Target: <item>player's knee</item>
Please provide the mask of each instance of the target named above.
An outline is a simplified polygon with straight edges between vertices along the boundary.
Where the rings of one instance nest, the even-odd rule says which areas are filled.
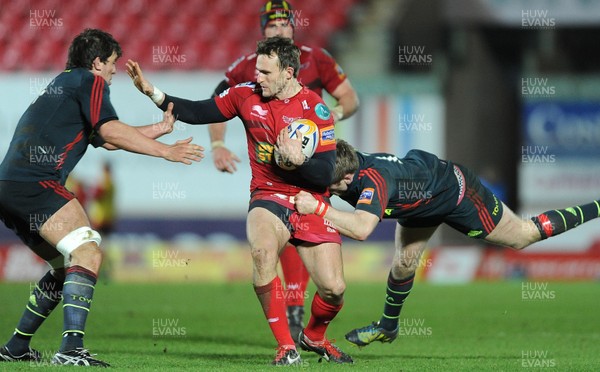
[[[96,244],[90,243],[85,243],[73,251],[70,256],[70,266],[76,265],[84,267],[96,273],[98,273],[102,263],[103,259],[103,254],[100,248]]]
[[[267,249],[263,247],[251,247],[251,256],[255,264],[261,265],[265,265],[271,262],[277,262],[278,260],[277,249]]]
[[[541,240],[541,236],[539,230],[532,221],[528,220],[522,220],[517,224],[518,228],[512,230],[507,238],[509,240],[507,245],[511,248],[515,250],[521,250],[538,241]]]
[[[521,250],[529,246],[532,242],[527,241],[523,240],[519,240],[514,242],[509,245],[509,248],[516,250]]]
[[[60,240],[56,247],[59,252],[70,261],[71,265],[80,265],[97,272],[102,262],[102,252],[99,247],[101,242],[101,237],[99,233],[86,226],[84,226],[72,231]]]
[[[320,288],[319,289],[319,293],[322,298],[325,302],[337,305],[343,303],[343,296],[346,288],[345,281],[337,281],[333,283],[328,283]]]

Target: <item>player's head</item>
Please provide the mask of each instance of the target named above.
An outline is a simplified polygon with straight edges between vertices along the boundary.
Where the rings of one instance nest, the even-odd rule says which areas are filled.
[[[330,187],[331,192],[338,195],[342,194],[348,189],[348,185],[352,182],[354,175],[359,167],[359,161],[354,148],[350,144],[343,140],[337,140],[336,145],[336,164],[332,183]]]
[[[291,39],[280,37],[274,37],[259,41],[256,50],[257,58],[256,62],[257,78],[257,83],[261,86],[263,97],[275,97],[285,89],[290,86],[290,82],[294,81],[297,78],[300,65],[300,51],[298,47],[294,45]]]
[[[294,34],[294,18],[291,4],[284,0],[272,0],[266,2],[261,9],[260,14],[260,21],[261,29],[265,38],[268,38],[278,36],[286,37],[292,39]]]
[[[120,45],[109,33],[96,29],[86,29],[74,38],[69,48],[66,69],[79,68],[77,67],[89,69],[93,73],[102,77],[110,84],[112,76],[116,71],[115,61],[123,54]]]

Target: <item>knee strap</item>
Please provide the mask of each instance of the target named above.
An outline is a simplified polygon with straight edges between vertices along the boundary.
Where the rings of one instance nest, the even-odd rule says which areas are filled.
[[[60,240],[56,246],[57,250],[67,259],[69,258],[72,251],[73,251],[83,244],[90,242],[95,242],[99,247],[102,240],[100,234],[89,227],[85,226],[76,229],[72,231]]]

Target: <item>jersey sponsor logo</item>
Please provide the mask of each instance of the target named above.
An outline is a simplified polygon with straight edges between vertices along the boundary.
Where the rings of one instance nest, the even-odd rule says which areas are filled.
[[[391,216],[391,215],[393,211],[393,209],[390,209],[386,208],[384,212],[386,214],[384,215],[390,216]]]
[[[231,88],[227,88],[227,89],[223,91],[223,92],[219,94],[219,97],[222,98],[224,97],[229,93],[230,89]]]
[[[272,144],[265,142],[258,142],[256,148],[256,158],[257,162],[262,163],[271,163],[273,154],[274,147]]]
[[[329,126],[324,128],[320,129],[320,145],[323,146],[327,145],[334,144],[336,143],[335,136],[334,126]]]
[[[456,205],[460,204],[464,196],[465,192],[465,179],[463,174],[461,170],[455,165],[454,166],[454,173],[458,183],[459,189],[459,193]]]
[[[357,202],[357,204],[371,204],[374,194],[374,188],[365,188],[361,193]]]
[[[320,103],[318,103],[315,107],[315,111],[318,117],[323,120],[329,120],[331,116],[329,109],[324,104]]]
[[[375,159],[387,161],[392,162],[396,162],[400,164],[403,164],[401,160],[395,156],[391,155],[387,155],[389,156],[375,156]],[[366,153],[362,153],[363,155],[370,156],[370,155]]]
[[[290,124],[296,120],[299,119],[301,119],[301,117],[288,117],[285,115],[283,115],[282,118],[283,122],[287,123],[285,124]]]
[[[258,117],[261,119],[266,119],[266,115],[268,114],[268,110],[266,109],[265,109],[259,105],[254,105],[251,107],[251,111],[250,115],[257,117]]]
[[[306,100],[302,100],[302,105],[304,110],[310,110],[310,106],[308,104]]]
[[[499,202],[495,195],[493,195],[494,200],[495,204],[493,210],[492,209],[492,214],[495,216],[497,216],[500,210]],[[571,208],[570,208],[566,210],[569,211],[569,209],[573,209]],[[576,213],[572,212],[570,212],[574,214]]]

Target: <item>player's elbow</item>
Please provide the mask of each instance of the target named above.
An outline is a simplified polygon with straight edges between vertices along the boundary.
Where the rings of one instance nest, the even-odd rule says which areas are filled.
[[[99,129],[99,134],[109,146],[113,146],[119,148],[118,144],[123,138],[123,134],[120,129],[121,123],[115,120],[113,120],[103,124]],[[108,149],[105,145],[104,147]]]
[[[113,151],[121,149],[120,148],[107,142],[102,145],[103,148],[109,151]]]
[[[362,223],[356,223],[354,228],[353,230],[353,234],[352,238],[359,241],[364,241],[369,237],[373,230],[368,226]]]
[[[366,240],[371,234],[374,230],[379,220],[377,217],[367,212],[361,211],[355,211],[352,224],[353,228],[353,238],[357,240],[362,241]]]

